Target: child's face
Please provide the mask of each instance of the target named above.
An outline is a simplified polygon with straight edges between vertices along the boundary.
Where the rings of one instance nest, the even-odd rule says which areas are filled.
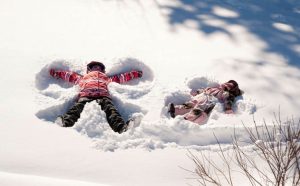
[[[103,72],[102,68],[100,68],[102,67],[98,65],[94,65],[91,69],[91,71],[98,71]]]

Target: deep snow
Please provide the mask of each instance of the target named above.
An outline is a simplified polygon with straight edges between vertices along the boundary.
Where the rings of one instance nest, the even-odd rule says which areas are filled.
[[[201,150],[215,158],[216,145],[214,133],[226,148],[231,143],[234,129],[241,141],[249,141],[242,127],[242,122],[249,127],[253,126],[253,117],[260,124],[264,118],[269,124],[274,119],[273,114],[278,112],[279,106],[282,118],[290,117],[299,118],[300,102],[298,98],[300,94],[299,52],[300,4],[296,1],[248,1],[242,2],[235,0],[225,1],[204,1],[168,0],[146,1],[64,0],[60,1],[32,0],[25,1],[11,0],[0,0],[0,20],[1,24],[0,39],[0,84],[1,88],[0,121],[0,185],[74,185],[102,184],[108,185],[182,185],[195,182],[187,178],[191,175],[178,166],[193,170],[194,166],[186,155],[188,148],[194,152]],[[105,121],[103,113],[95,102],[87,104],[79,121],[71,128],[61,128],[53,123],[56,116],[63,113],[72,103],[76,96],[77,87],[49,77],[48,71],[50,67],[60,68],[85,73],[85,64],[91,60],[103,61],[107,67],[109,75],[133,69],[144,70],[143,78],[121,85],[112,82],[109,87],[113,99],[125,120],[132,116],[141,120],[136,127],[121,135],[113,133]],[[225,82],[230,79],[237,80],[245,94],[238,99],[235,108],[235,115],[227,115],[222,112],[222,105],[217,105],[206,124],[201,126],[185,121],[180,116],[173,119],[167,115],[167,105],[171,102],[179,103],[188,99],[190,90],[217,83]],[[237,184],[245,181],[236,177]],[[251,153],[252,147],[244,147]]]

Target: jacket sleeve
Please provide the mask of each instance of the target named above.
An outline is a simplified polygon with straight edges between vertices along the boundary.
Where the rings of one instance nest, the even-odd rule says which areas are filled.
[[[51,76],[58,79],[62,79],[63,80],[74,84],[78,84],[78,83],[82,77],[81,75],[74,72],[64,71],[51,69],[49,73],[50,73]]]
[[[115,75],[109,77],[112,82],[120,83],[121,84],[131,80],[134,79],[142,77],[142,71],[133,70],[133,71],[123,73]]]

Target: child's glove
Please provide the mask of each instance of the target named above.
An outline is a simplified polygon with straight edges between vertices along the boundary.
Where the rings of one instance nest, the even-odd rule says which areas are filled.
[[[138,70],[134,71],[133,70],[133,74],[132,72],[134,78],[140,77],[138,78],[142,77],[143,73],[142,71],[136,71]]]
[[[52,77],[58,78],[57,72],[53,69],[52,70],[51,68],[49,72]]]

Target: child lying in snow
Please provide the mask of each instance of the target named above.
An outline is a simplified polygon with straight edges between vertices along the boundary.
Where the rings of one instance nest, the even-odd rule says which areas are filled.
[[[215,87],[201,88],[196,91],[192,91],[191,94],[194,97],[189,101],[181,105],[174,105],[172,102],[169,107],[169,111],[168,111],[173,118],[178,115],[183,115],[185,119],[194,122],[198,124],[202,124],[207,121],[208,117],[215,105],[217,101],[224,103],[224,110],[226,114],[230,114],[234,113],[232,109],[233,104],[236,97],[242,95],[243,92],[239,89],[237,82],[233,80],[227,82]]]
[[[75,104],[63,115],[57,118],[56,122],[63,127],[72,127],[79,118],[82,111],[86,103],[96,100],[101,107],[101,109],[105,112],[107,120],[111,128],[116,132],[121,133],[127,131],[129,121],[125,123],[121,116],[113,104],[108,91],[107,85],[111,82],[123,83],[133,79],[142,77],[142,71],[137,71],[135,70],[121,74],[108,77],[105,73],[105,66],[101,62],[91,61],[87,66],[87,73],[83,76],[79,75],[74,72],[70,72],[53,69],[50,69],[50,75],[58,79],[62,79],[69,82],[74,84],[78,84],[80,88],[79,98]]]

